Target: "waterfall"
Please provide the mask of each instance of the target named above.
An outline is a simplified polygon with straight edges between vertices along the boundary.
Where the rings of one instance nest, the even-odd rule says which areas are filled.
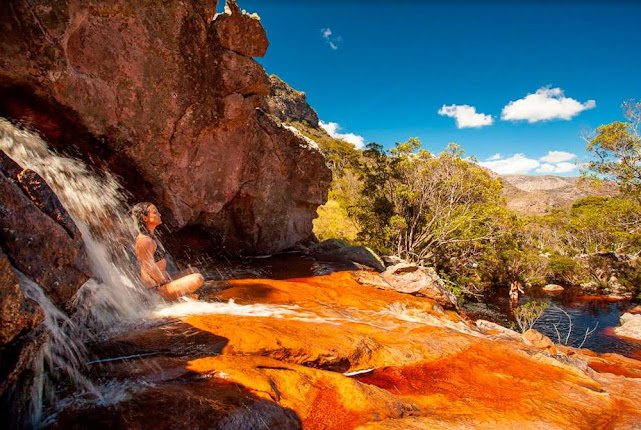
[[[0,117],[0,148],[19,164],[38,173],[54,191],[80,230],[88,255],[93,278],[80,289],[75,298],[75,310],[81,325],[97,328],[113,327],[116,322],[139,317],[146,311],[149,298],[139,283],[136,265],[131,256],[131,249],[137,233],[126,203],[127,195],[115,177],[107,172],[97,174],[81,161],[59,155],[50,149],[41,137],[29,131],[18,129]]]
[[[56,307],[44,292],[41,287],[20,272],[16,270],[25,296],[36,301],[43,311],[45,318],[43,323],[47,331],[47,338],[32,359],[32,367],[34,379],[31,389],[30,417],[32,424],[37,425],[41,420],[43,400],[47,397],[50,401],[54,396],[50,382],[57,374],[64,373],[78,388],[91,393],[99,397],[99,393],[95,389],[90,381],[82,374],[81,370],[86,359],[86,351],[82,341],[84,337],[78,335],[80,328],[74,321]]]
[[[37,284],[21,274],[20,283],[26,296],[36,301],[44,311],[47,337],[42,346],[33,358],[34,382],[32,388],[30,421],[37,427],[40,423],[43,401],[52,402],[53,386],[47,382],[59,375],[65,375],[80,390],[101,397],[82,372],[86,352],[83,344],[86,340],[126,326],[126,322],[136,322],[148,315],[156,299],[147,295],[137,276],[137,268],[132,255],[132,247],[137,233],[126,202],[126,194],[116,179],[106,171],[98,174],[81,161],[59,155],[50,149],[40,136],[29,131],[19,129],[0,117],[0,148],[19,164],[40,174],[56,194],[82,233],[93,277],[78,290],[73,303],[74,311],[70,317],[56,307]]]

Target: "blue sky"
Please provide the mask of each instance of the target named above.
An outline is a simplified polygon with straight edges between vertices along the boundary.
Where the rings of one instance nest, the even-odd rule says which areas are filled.
[[[295,88],[306,92],[308,100],[325,123],[337,123],[341,132],[361,136],[365,143],[373,141],[389,147],[410,137],[419,137],[425,149],[439,153],[452,140],[483,162],[493,156],[500,162],[487,165],[500,172],[578,174],[568,163],[575,163],[566,153],[577,155],[582,162],[585,158],[585,144],[580,138],[580,130],[621,119],[621,101],[631,98],[641,98],[641,6],[631,2],[570,2],[558,4],[530,2],[524,5],[513,5],[508,2],[394,2],[253,0],[238,0],[242,9],[259,14],[270,41],[268,52],[260,61],[268,73],[275,73]],[[502,113],[511,120],[501,120]]]

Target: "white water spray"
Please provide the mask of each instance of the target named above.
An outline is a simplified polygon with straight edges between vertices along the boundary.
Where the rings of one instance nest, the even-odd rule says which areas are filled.
[[[74,312],[72,319],[56,307],[38,285],[21,274],[21,285],[26,296],[36,301],[44,312],[47,338],[32,359],[34,379],[31,391],[31,425],[38,427],[41,423],[43,402],[53,403],[55,399],[55,384],[49,383],[63,375],[67,375],[77,390],[100,401],[101,395],[83,374],[86,351],[83,342],[94,337],[94,333],[104,333],[124,326],[127,321],[134,321],[147,316],[151,301],[138,281],[137,268],[130,254],[136,231],[125,202],[127,197],[116,179],[107,173],[98,175],[80,161],[58,155],[47,147],[46,143],[36,134],[17,128],[0,117],[0,148],[19,164],[38,173],[54,191],[80,230],[88,257],[93,277],[78,290],[73,302]]]
[[[54,191],[80,230],[90,262],[93,278],[79,290],[75,299],[76,319],[82,319],[79,325],[100,328],[113,328],[115,323],[144,315],[148,298],[138,280],[136,264],[130,259],[131,246],[137,233],[125,202],[126,194],[116,179],[108,173],[96,174],[81,161],[61,156],[49,149],[46,144],[37,134],[17,128],[4,119],[0,118],[0,148],[19,164],[38,173]]]
[[[43,400],[47,397],[50,401],[53,396],[52,385],[48,383],[54,375],[52,371],[66,374],[76,387],[99,397],[99,393],[94,389],[93,385],[81,372],[86,356],[86,351],[81,339],[77,334],[80,328],[65,314],[54,305],[44,292],[41,287],[17,270],[20,284],[25,296],[37,302],[46,317],[43,324],[49,334],[31,362],[34,375],[34,379],[31,389],[31,397],[30,414],[33,425],[37,425],[41,420]]]

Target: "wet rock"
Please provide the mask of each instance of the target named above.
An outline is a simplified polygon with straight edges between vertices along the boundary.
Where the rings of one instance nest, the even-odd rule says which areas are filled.
[[[18,180],[24,191],[40,210],[61,225],[73,239],[80,239],[82,235],[66,210],[62,205],[53,191],[40,175],[30,169],[26,169],[18,174]]]
[[[57,416],[53,428],[83,428],[100,423],[111,428],[168,427],[211,428],[294,428],[338,430],[356,428],[429,429],[513,429],[515,425],[524,429],[635,428],[641,416],[636,400],[641,393],[641,362],[611,354],[600,354],[564,347],[571,357],[552,357],[520,341],[480,335],[476,329],[468,327],[455,312],[443,312],[434,300],[361,285],[355,280],[366,272],[338,272],[325,276],[284,280],[256,279],[230,280],[230,287],[212,297],[217,306],[227,307],[221,315],[202,312],[181,317],[183,322],[166,327],[140,327],[135,335],[124,334],[125,352],[150,349],[163,354],[106,363],[93,367],[97,380],[115,379],[118,390],[124,381],[137,383],[141,390],[130,390],[121,402],[84,403],[77,397]]]
[[[0,238],[0,242],[12,264],[35,282],[39,284],[58,306],[68,307],[72,297],[78,289],[90,276],[88,260],[80,234],[53,192],[40,177],[25,169],[17,175],[19,183],[0,172]],[[14,167],[11,165],[0,170],[6,171]],[[76,233],[73,237],[65,227]]]
[[[211,240],[213,249],[242,254],[273,253],[293,246],[310,237],[317,207],[326,201],[331,174],[319,149],[273,121],[263,110],[271,84],[261,65],[250,57],[264,55],[268,43],[259,19],[244,13],[230,0],[227,12],[211,20],[215,6],[211,2],[160,0],[142,3],[130,0],[63,0],[52,3],[47,0],[16,0],[0,18],[3,35],[0,41],[0,115],[27,122],[59,150],[68,151],[74,142],[86,142],[76,154],[91,160],[99,160],[125,179],[129,190],[139,199],[154,202],[162,212],[165,226],[183,241],[191,232]],[[4,94],[13,94],[11,105],[2,102]]]
[[[319,119],[317,113],[311,108],[307,102],[305,93],[292,88],[276,75],[269,75],[270,87],[270,91],[267,103],[269,112],[274,115],[280,120],[284,122],[292,121],[303,122],[312,127],[319,128]]]
[[[625,312],[620,318],[620,326],[615,328],[614,331],[616,335],[637,340],[641,340],[641,314],[637,313],[633,313]]]
[[[455,312],[444,311],[429,298],[408,296],[391,290],[376,289],[359,284],[356,280],[363,272],[343,272],[312,278],[285,280],[230,280],[230,287],[211,298],[224,302],[234,299],[237,304],[264,303],[276,305],[273,310],[265,309],[265,313],[275,315],[257,318],[247,315],[238,315],[232,319],[227,315],[192,315],[183,320],[196,328],[229,339],[222,353],[240,355],[262,355],[306,366],[342,372],[380,366],[386,363],[411,363],[421,359],[425,354],[437,355],[446,354],[448,350],[463,348],[469,343],[458,333],[473,333],[472,329]],[[288,309],[288,315],[278,315],[278,310],[295,303],[297,309]],[[449,334],[439,331],[445,327],[449,327]],[[399,338],[404,340],[397,344]]]
[[[444,307],[458,307],[458,301],[454,295],[449,291],[442,280],[433,268],[420,266],[407,263],[399,263],[386,269],[381,276],[396,291],[404,293],[420,295],[434,300]]]
[[[533,346],[546,352],[554,356],[557,352],[557,349],[553,342],[546,336],[534,329],[529,329],[522,334],[523,341],[527,344]]]
[[[265,357],[218,356],[191,361],[188,368],[193,371],[210,375],[215,378],[240,384],[258,396],[276,402],[281,406],[295,411],[300,419],[303,428],[322,428],[343,429],[352,428],[368,421],[403,417],[410,415],[419,408],[411,402],[396,397],[387,391],[371,385],[367,385],[337,373],[291,364]]]
[[[546,284],[542,289],[547,292],[560,292],[564,290],[564,287],[561,286],[556,284]]]
[[[300,420],[293,411],[282,407],[272,401],[258,397],[242,386],[224,381],[205,380],[194,373],[172,380],[153,380],[153,383],[143,383],[137,384],[127,381],[117,384],[123,386],[119,393],[126,393],[119,402],[113,401],[91,402],[74,400],[72,404],[56,416],[56,420],[46,428],[52,429],[117,428],[165,428],[186,429],[209,428],[223,430],[252,429],[278,429],[289,430],[300,429]],[[103,387],[103,391],[111,388],[112,396],[119,395],[116,387]],[[126,383],[133,385],[129,390],[124,389]],[[183,374],[187,363],[182,362]]]
[[[28,331],[34,328],[44,320],[44,315],[41,308],[32,300],[24,297],[17,277],[13,270],[7,257],[0,247],[0,345],[4,345],[10,342],[18,335],[24,331]]]

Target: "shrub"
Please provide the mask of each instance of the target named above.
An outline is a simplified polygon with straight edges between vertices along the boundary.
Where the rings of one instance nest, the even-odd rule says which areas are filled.
[[[535,301],[531,301],[514,309],[514,315],[517,323],[522,333],[532,328],[545,311],[550,306],[545,302]]]
[[[558,255],[551,257],[548,263],[549,275],[550,280],[556,282],[568,285],[576,285],[581,283],[582,277],[582,272],[580,263],[570,257]]]

